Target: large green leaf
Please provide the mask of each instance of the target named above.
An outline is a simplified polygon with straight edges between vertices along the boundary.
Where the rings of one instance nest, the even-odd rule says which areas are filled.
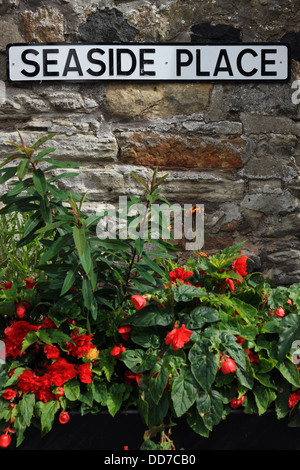
[[[177,302],[188,302],[192,300],[194,298],[200,298],[206,295],[205,291],[201,288],[186,284],[182,284],[184,285],[177,286],[173,286],[172,288],[174,295],[174,300]]]
[[[194,403],[196,399],[199,392],[199,387],[189,366],[186,365],[182,367],[180,371],[180,375],[174,378],[172,382],[172,387],[171,396],[175,413],[177,417],[179,417],[186,413]]]
[[[217,310],[213,308],[207,307],[203,307],[199,306],[201,307],[197,307],[187,314],[184,315],[184,321],[181,317],[181,322],[185,324],[187,328],[193,330],[202,328],[206,323],[210,323],[215,322],[219,320],[219,314]]]
[[[120,358],[130,370],[134,373],[141,373],[148,370],[152,369],[157,360],[157,354],[155,353],[151,354],[147,354],[144,350],[138,349],[134,350],[126,350]]]
[[[77,380],[75,379],[70,379],[72,380],[68,380],[64,385],[64,392],[67,399],[71,401],[75,401],[79,399],[80,393],[80,386]]]
[[[249,323],[253,322],[256,318],[257,314],[257,309],[251,305],[247,303],[246,303],[239,299],[235,297],[231,297],[230,299],[231,303],[234,308],[241,316],[245,321]]]
[[[159,307],[150,306],[145,308],[141,311],[137,312],[128,318],[128,324],[132,324],[136,326],[147,327],[157,325],[164,326],[171,325],[172,320],[173,316],[172,312],[160,309]]]
[[[171,371],[171,368],[165,360],[157,361],[150,373],[150,379],[149,384],[150,392],[153,400],[157,405],[161,398],[167,385]]]
[[[26,393],[22,395],[22,399],[20,400],[18,404],[20,413],[21,413],[23,421],[26,426],[30,426],[31,421],[33,414],[35,403],[35,398],[34,394],[30,393]]]
[[[125,393],[126,389],[125,384],[119,383],[121,384],[113,383],[109,388],[107,394],[107,404],[108,410],[111,415],[112,416],[116,416],[115,415],[120,408],[122,404],[123,394]]]
[[[195,343],[192,347],[189,352],[189,359],[191,363],[191,369],[194,376],[197,381],[200,385],[205,391],[209,391],[214,381],[218,368],[218,360],[219,356],[216,356],[216,354],[210,350],[210,341],[206,340],[200,340]]]
[[[296,387],[300,388],[300,382],[299,371],[296,364],[292,363],[290,360],[286,359],[285,361],[277,364],[277,368],[281,373],[286,380],[290,383]]]
[[[203,418],[204,423],[206,427],[210,430],[212,430],[213,426],[218,424],[222,418],[223,408],[223,403],[222,396],[219,392],[215,390],[211,390],[207,397],[205,401],[206,408],[208,407],[207,411],[202,411],[204,406],[200,406],[200,402],[197,400],[197,408],[199,413]]]
[[[39,402],[38,401],[41,414],[41,427],[43,434],[49,432],[52,428],[55,417],[55,415],[58,410],[60,406],[60,404],[58,400],[51,400],[45,403],[41,402]]]

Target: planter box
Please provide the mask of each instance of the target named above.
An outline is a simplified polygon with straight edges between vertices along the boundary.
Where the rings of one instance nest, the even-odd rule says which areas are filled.
[[[113,419],[108,413],[81,416],[77,414],[72,414],[69,422],[63,425],[56,421],[53,429],[47,435],[42,438],[38,429],[28,429],[25,435],[25,440],[17,450],[109,450],[122,451],[124,446],[128,446],[130,450],[139,450],[142,443],[145,427],[136,411],[119,412]],[[194,433],[184,421],[179,421],[178,425],[173,428],[173,437],[177,450],[183,449],[188,451],[205,450],[300,450],[300,428],[288,427],[287,419],[277,420],[275,413],[270,411],[261,416],[244,414],[242,410],[233,410],[231,414],[214,429],[209,438],[204,438]]]

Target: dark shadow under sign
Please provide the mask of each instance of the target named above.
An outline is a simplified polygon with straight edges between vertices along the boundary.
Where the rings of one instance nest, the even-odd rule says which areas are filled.
[[[200,45],[188,43],[144,44],[130,43],[126,44],[78,43],[23,43],[7,45],[7,77],[10,82],[47,81],[120,81],[125,80],[146,81],[286,81],[289,77],[289,53],[288,46],[284,44],[257,43],[221,44]]]

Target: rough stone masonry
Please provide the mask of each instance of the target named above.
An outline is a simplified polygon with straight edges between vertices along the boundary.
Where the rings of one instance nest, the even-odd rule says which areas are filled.
[[[0,96],[0,146],[2,154],[8,151],[6,141],[17,141],[17,128],[29,142],[47,133],[57,132],[55,139],[56,157],[62,160],[75,160],[86,164],[75,181],[75,189],[80,192],[88,191],[90,210],[95,210],[99,204],[117,202],[120,195],[140,194],[141,189],[130,174],[132,170],[147,179],[151,178],[153,168],[158,168],[160,174],[168,173],[162,192],[171,202],[205,204],[205,251],[212,253],[232,244],[246,240],[245,251],[252,260],[248,266],[251,271],[261,270],[281,283],[300,282],[300,147],[298,141],[300,130],[299,118],[300,84],[300,6],[297,0],[158,0],[154,1],[90,0],[0,0]],[[103,82],[89,83],[29,83],[16,85],[6,80],[6,44],[25,42],[104,42],[108,43],[121,42],[180,42],[198,44],[258,43],[275,42],[289,44],[291,53],[290,81],[282,83],[200,83]],[[74,180],[65,179],[64,187],[74,189]]]

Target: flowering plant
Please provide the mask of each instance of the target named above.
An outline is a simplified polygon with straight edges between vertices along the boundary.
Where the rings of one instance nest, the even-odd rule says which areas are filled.
[[[171,242],[151,238],[101,239],[95,233],[101,215],[85,215],[83,208],[84,196],[66,192],[59,188],[59,178],[73,176],[73,172],[61,173],[62,167],[74,168],[76,164],[59,162],[49,157],[54,148],[40,150],[41,145],[51,138],[51,133],[28,147],[22,138],[14,153],[6,157],[1,167],[0,183],[7,183],[12,177],[11,188],[2,197],[1,216],[11,220],[18,213],[24,216],[24,223],[15,242],[19,254],[33,244],[40,247],[40,256],[34,270],[26,277],[13,256],[1,271],[0,308],[0,335],[6,354],[0,368],[0,447],[7,447],[13,438],[17,447],[22,443],[27,428],[33,424],[39,426],[43,435],[50,431],[56,418],[63,424],[70,420],[70,410],[75,409],[84,414],[108,410],[113,417],[121,409],[137,408],[147,427],[141,449],[171,449],[175,447],[170,431],[177,419],[185,417],[190,427],[201,436],[208,437],[215,426],[235,408],[242,408],[245,413],[263,414],[272,406],[279,420],[289,414],[291,426],[300,426],[299,340],[300,336],[300,284],[287,287],[273,285],[258,274],[247,274],[248,257],[242,253],[243,243],[230,247],[210,256],[203,252],[197,252],[182,266],[177,262],[176,250]],[[145,202],[147,209],[160,197],[159,188],[165,177],[158,179],[155,171],[150,185],[134,175],[145,189]],[[139,222],[140,226],[149,222],[149,212]],[[133,197],[128,206],[137,202]]]

